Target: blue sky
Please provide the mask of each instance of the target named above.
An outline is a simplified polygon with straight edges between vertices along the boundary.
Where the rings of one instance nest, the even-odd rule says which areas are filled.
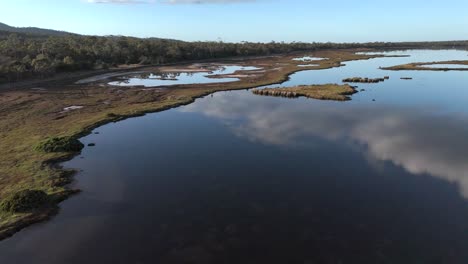
[[[462,0],[392,0],[379,1],[375,0],[324,0],[320,1],[310,0],[40,0],[0,0],[0,21],[14,26],[32,26],[62,30],[91,35],[125,35],[141,37],[157,37],[178,39],[191,41],[196,40],[221,40],[229,42],[246,41],[287,41],[326,42],[408,41],[468,39],[468,0]]]

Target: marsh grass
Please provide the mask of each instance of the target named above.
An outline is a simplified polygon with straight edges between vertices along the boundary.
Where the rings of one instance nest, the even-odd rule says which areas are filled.
[[[393,66],[389,67],[382,68],[380,69],[387,70],[391,70],[396,71],[407,70],[428,71],[468,71],[468,68],[462,68],[430,67],[423,67],[426,65],[438,65],[438,64],[442,65],[446,64],[455,65],[468,65],[468,60],[451,60],[453,61],[449,61],[427,62],[423,62],[411,63]]]
[[[35,148],[37,151],[41,151],[49,153],[54,152],[77,152],[81,151],[84,147],[84,146],[78,139],[71,137],[53,137],[39,143]]]
[[[366,78],[358,77],[346,78],[342,80],[342,82],[347,83],[375,83],[384,82],[387,78],[388,80],[387,76],[383,78]]]
[[[251,91],[255,94],[260,95],[275,96],[293,98],[303,96],[309,98],[317,99],[322,100],[328,100],[343,101],[350,100],[349,96],[357,92],[357,90],[349,85],[327,84],[323,85],[306,85],[290,87],[282,88],[272,88],[258,89]]]
[[[25,189],[27,190],[22,190],[8,196],[2,199],[0,203],[0,210],[4,212],[15,213],[23,213],[28,212],[46,205],[49,201],[48,195],[44,191],[40,190],[31,190]]]

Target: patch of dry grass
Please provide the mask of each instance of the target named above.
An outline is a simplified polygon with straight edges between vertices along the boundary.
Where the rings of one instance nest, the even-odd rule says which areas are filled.
[[[350,95],[357,93],[356,89],[346,84],[345,85],[331,84],[326,84],[322,85],[304,85],[291,87],[279,88],[273,88],[257,89],[252,91],[253,93],[258,95],[275,96],[293,98],[302,96],[315,99],[324,100],[328,100],[343,101],[350,100],[349,94]]]
[[[389,67],[381,68],[384,70],[390,70],[397,71],[408,70],[429,71],[468,71],[468,68],[464,68],[460,67],[461,68],[431,67],[423,67],[426,65],[436,65],[440,64],[442,65],[446,64],[455,65],[468,65],[468,60],[455,60],[451,61],[447,61],[429,62],[423,62],[411,63],[399,65]]]

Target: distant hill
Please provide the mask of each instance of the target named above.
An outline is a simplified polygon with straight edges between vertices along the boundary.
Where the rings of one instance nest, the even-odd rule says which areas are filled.
[[[77,34],[61,31],[46,29],[39,28],[35,27],[13,27],[3,23],[0,23],[0,31],[29,34],[37,35],[56,36],[77,35]]]

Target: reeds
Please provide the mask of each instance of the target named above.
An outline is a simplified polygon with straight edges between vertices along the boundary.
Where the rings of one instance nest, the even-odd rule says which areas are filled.
[[[292,98],[296,98],[300,96],[298,93],[294,92],[286,91],[282,91],[278,89],[274,88],[270,88],[266,89],[258,89],[251,91],[255,94],[259,95],[272,96],[283,97]]]
[[[257,95],[270,96],[290,98],[297,98],[302,96],[304,97],[317,99],[322,100],[328,100],[345,101],[350,99],[349,96],[357,92],[356,88],[349,85],[327,84],[322,85],[303,85],[291,87],[271,88],[258,89],[252,90],[252,93]]]
[[[383,77],[385,78],[366,78],[358,77],[346,78],[342,80],[343,82],[352,83],[375,83],[384,82],[384,81],[389,79],[391,77],[387,76]]]

